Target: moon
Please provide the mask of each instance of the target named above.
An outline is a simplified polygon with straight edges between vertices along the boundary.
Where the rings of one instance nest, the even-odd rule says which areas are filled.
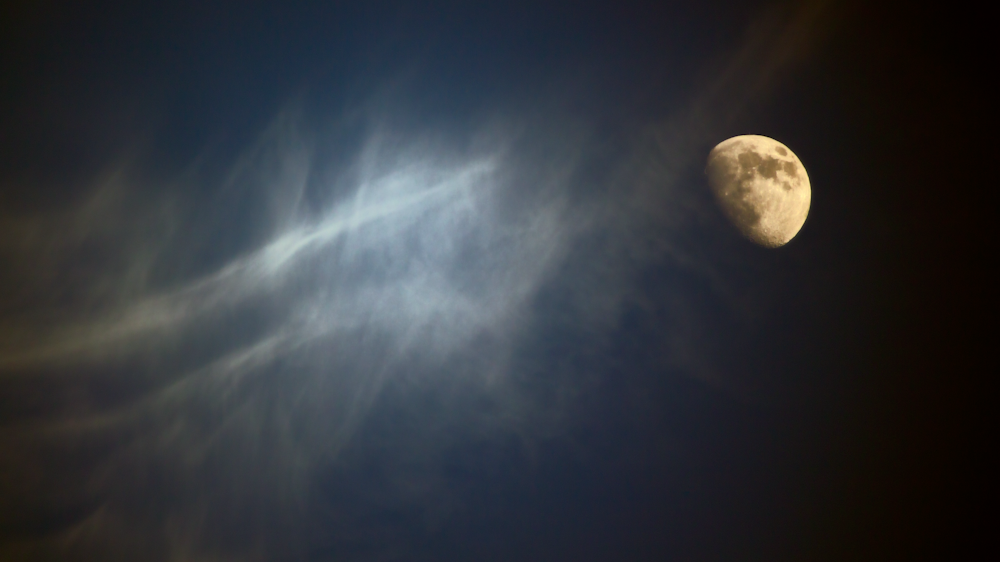
[[[722,211],[743,236],[762,246],[776,248],[788,243],[800,230],[807,217],[811,200],[811,188],[807,173],[799,158],[785,145],[769,137],[757,135],[743,135],[730,138],[718,144],[709,154],[705,170],[711,190]]]

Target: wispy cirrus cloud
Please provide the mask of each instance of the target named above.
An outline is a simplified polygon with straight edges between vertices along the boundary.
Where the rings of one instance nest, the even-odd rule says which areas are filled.
[[[349,514],[376,505],[417,504],[443,518],[460,503],[440,477],[440,454],[455,443],[493,433],[515,433],[527,443],[557,434],[592,377],[578,357],[588,350],[562,348],[568,340],[598,347],[615,328],[625,304],[666,308],[673,316],[662,334],[664,361],[725,385],[699,350],[698,309],[686,293],[648,295],[638,279],[644,267],[661,262],[704,279],[722,300],[728,299],[726,283],[687,235],[711,219],[702,199],[683,178],[700,164],[703,149],[775,82],[810,42],[822,13],[809,6],[795,15],[767,20],[727,62],[714,69],[672,120],[625,133],[616,157],[606,155],[586,118],[553,115],[549,120],[484,119],[468,137],[442,138],[426,131],[397,133],[381,115],[345,155],[323,144],[323,134],[305,135],[292,113],[283,113],[233,165],[221,185],[170,197],[171,181],[161,181],[163,198],[130,199],[129,174],[112,175],[86,204],[55,216],[3,218],[5,258],[12,266],[6,282],[18,288],[4,304],[16,313],[1,322],[0,377],[10,404],[0,443],[14,453],[1,462],[10,477],[0,489],[0,496],[25,507],[10,552],[87,557],[96,552],[164,560],[267,558],[307,531],[297,526],[324,471],[356,460],[348,451],[393,449],[385,480],[364,505],[338,506],[344,536],[366,536]],[[382,396],[411,388],[414,403],[398,408],[412,421],[358,443],[359,435]],[[202,249],[235,237],[225,252],[206,258]],[[46,494],[42,492],[70,471],[80,476]],[[259,213],[225,206],[250,199]],[[66,459],[34,470],[45,455]],[[603,158],[607,164],[596,175],[587,162]]]

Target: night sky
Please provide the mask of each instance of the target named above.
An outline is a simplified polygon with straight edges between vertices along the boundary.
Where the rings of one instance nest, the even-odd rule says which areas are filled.
[[[973,476],[986,459],[983,352],[986,338],[990,182],[978,179],[997,157],[988,152],[985,15],[911,6],[904,12],[841,2],[282,2],[63,3],[5,2],[0,21],[0,561],[293,561],[968,560],[990,517],[978,515],[988,493]],[[742,133],[771,136],[793,149],[810,175],[813,202],[803,229],[786,246],[766,249],[743,238],[715,204],[703,170],[710,149]]]

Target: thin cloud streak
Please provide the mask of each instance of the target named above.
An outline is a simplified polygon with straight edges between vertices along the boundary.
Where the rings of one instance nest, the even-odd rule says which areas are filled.
[[[0,356],[0,369],[29,366],[50,361],[64,362],[88,358],[106,359],[106,348],[120,349],[124,340],[147,335],[152,331],[177,330],[178,325],[214,313],[221,307],[232,306],[267,291],[280,291],[284,276],[302,260],[315,257],[345,236],[358,236],[358,231],[379,223],[384,232],[368,236],[368,243],[391,242],[392,232],[406,228],[422,215],[461,201],[473,184],[485,182],[497,167],[485,161],[471,163],[461,169],[446,172],[444,179],[434,178],[418,169],[397,171],[358,191],[355,200],[338,206],[320,224],[297,226],[251,254],[232,261],[217,272],[168,294],[148,297],[91,324],[74,327],[54,338],[56,342],[38,349],[10,351]]]

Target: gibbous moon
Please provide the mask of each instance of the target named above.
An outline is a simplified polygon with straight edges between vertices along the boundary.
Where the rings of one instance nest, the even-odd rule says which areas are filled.
[[[772,248],[784,245],[797,234],[806,220],[811,200],[810,183],[804,167],[796,155],[783,144],[768,137],[756,135],[744,135],[731,138],[718,144],[709,154],[705,171],[714,197],[726,216],[745,237],[760,245]]]

